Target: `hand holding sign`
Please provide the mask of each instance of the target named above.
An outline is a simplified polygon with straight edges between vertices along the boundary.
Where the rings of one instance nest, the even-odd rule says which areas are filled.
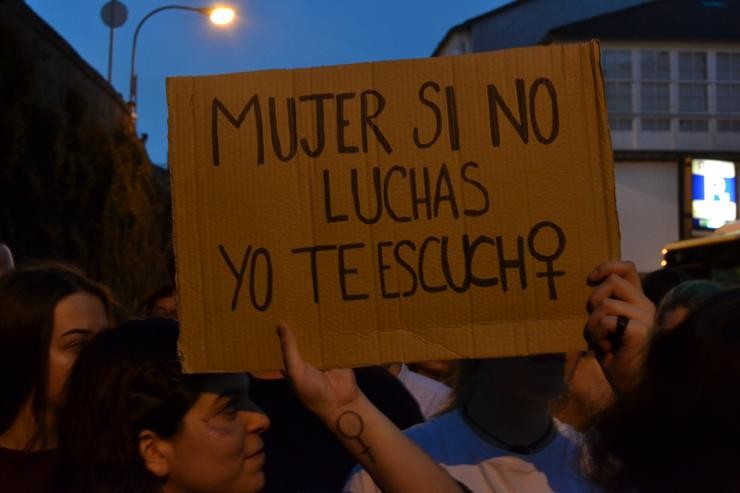
[[[294,332],[286,325],[281,323],[277,327],[277,331],[280,341],[286,374],[296,394],[306,407],[324,420],[330,420],[338,415],[342,409],[355,403],[364,396],[357,385],[353,371],[349,369],[335,369],[322,371],[307,363],[300,354]]]
[[[644,295],[635,266],[632,262],[611,261],[600,264],[589,276],[587,281],[591,284],[597,284],[588,300],[590,315],[585,329],[587,338],[601,356],[600,360],[605,373],[616,390],[625,391],[633,387],[638,381],[644,362],[652,334],[655,311],[655,305]]]

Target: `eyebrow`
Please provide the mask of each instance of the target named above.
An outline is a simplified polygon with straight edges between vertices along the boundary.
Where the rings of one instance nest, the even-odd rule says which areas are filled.
[[[217,412],[221,410],[227,406],[234,398],[238,397],[238,395],[230,393],[220,393],[216,394],[216,398],[211,402],[210,406],[211,412]]]
[[[66,337],[76,335],[90,335],[94,332],[93,331],[88,329],[74,328],[76,329],[71,329],[63,333],[61,337]]]

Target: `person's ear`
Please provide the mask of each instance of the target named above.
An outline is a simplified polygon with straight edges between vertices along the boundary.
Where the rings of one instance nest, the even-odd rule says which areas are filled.
[[[139,435],[139,452],[147,470],[154,475],[158,477],[163,478],[168,476],[170,467],[169,460],[170,455],[169,452],[171,447],[169,443],[150,430],[143,430]]]

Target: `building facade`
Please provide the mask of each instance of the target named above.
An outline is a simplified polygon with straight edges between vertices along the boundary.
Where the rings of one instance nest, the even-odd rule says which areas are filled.
[[[717,178],[722,188],[717,193],[715,205],[720,203],[727,219],[737,215],[737,183],[734,172],[740,159],[740,30],[740,2],[733,0],[517,0],[450,29],[433,54],[437,56],[554,43],[563,43],[596,39],[600,40],[615,165],[617,202],[622,240],[622,257],[635,261],[642,272],[660,267],[662,245],[676,240],[709,233],[722,219],[696,219],[704,196],[699,188]]]

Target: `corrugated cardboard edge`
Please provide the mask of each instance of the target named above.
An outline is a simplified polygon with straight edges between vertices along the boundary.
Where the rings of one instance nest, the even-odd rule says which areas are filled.
[[[607,105],[601,60],[601,50],[599,41],[594,39],[589,42],[590,55],[592,60],[594,91],[598,101],[596,108],[598,115],[597,121],[599,126],[598,133],[604,136],[604,141],[601,146],[601,160],[605,168],[602,176],[604,180],[604,202],[610,206],[605,208],[607,222],[614,225],[615,237],[610,234],[609,243],[609,254],[611,258],[606,260],[621,259],[620,245],[621,241],[621,234],[616,201],[616,178],[610,129],[608,125],[608,116],[606,112]],[[612,227],[606,229],[612,232]],[[607,178],[611,176],[611,181]]]
[[[181,271],[179,263],[180,256],[177,251],[177,242],[178,222],[181,220],[176,212],[178,209],[175,205],[179,199],[175,184],[178,179],[186,179],[177,174],[177,167],[169,166],[170,174],[170,186],[172,205],[172,238],[173,252],[175,259],[175,268],[177,303],[181,311],[183,307],[181,294],[183,290],[188,288],[182,281]],[[169,77],[166,81],[166,89],[168,104],[168,162],[171,163],[182,158],[177,153],[179,152],[174,144],[177,133],[181,131],[175,123],[173,108],[177,107],[176,100],[178,92],[174,89],[174,84],[181,84],[188,81],[192,84],[192,79],[184,77],[177,78]],[[181,345],[182,337],[178,337],[178,351],[180,355],[184,371],[189,373],[192,369],[205,366],[206,361],[188,361],[188,356]],[[205,334],[202,330],[196,344],[203,346],[200,354],[207,355],[206,348]],[[180,336],[182,336],[183,330],[182,322],[180,325]],[[182,167],[184,169],[195,169],[191,166],[190,168]],[[191,336],[191,340],[196,339]],[[191,352],[189,357],[193,357]]]

